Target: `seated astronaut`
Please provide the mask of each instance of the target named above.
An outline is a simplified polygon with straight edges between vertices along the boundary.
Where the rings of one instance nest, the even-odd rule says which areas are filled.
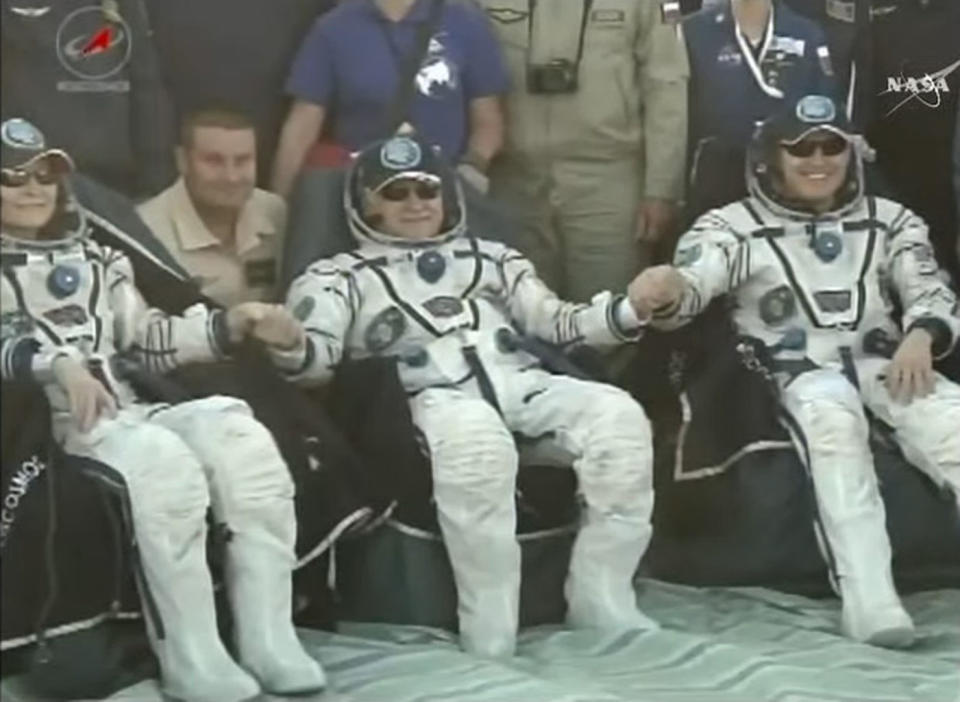
[[[150,640],[159,661],[164,691],[169,697],[194,702],[228,702],[253,698],[263,690],[278,694],[304,693],[325,687],[323,669],[301,647],[291,621],[295,530],[292,480],[272,438],[240,400],[219,396],[173,405],[144,403],[117,371],[119,354],[128,353],[150,372],[162,372],[181,364],[218,358],[249,332],[269,344],[283,326],[296,323],[281,307],[250,303],[214,313],[197,304],[178,318],[147,307],[135,285],[131,263],[124,254],[91,240],[84,212],[72,196],[66,176],[73,164],[65,152],[46,148],[43,135],[25,119],[10,119],[2,123],[2,214],[2,305],[2,379],[32,380],[43,385],[52,407],[54,436],[68,454],[92,458],[104,465],[102,479],[126,485],[138,558],[137,578]],[[225,573],[227,591],[234,614],[237,661],[228,653],[218,634],[213,589],[205,552],[206,512],[211,503],[216,519],[228,528]]]
[[[514,497],[518,460],[514,436],[549,437],[571,457],[586,507],[565,587],[571,625],[612,629],[657,627],[637,609],[632,578],[650,539],[653,500],[651,429],[642,409],[627,393],[610,386],[548,373],[526,342],[531,336],[567,347],[579,344],[614,345],[638,338],[644,311],[632,309],[624,295],[598,294],[589,305],[563,302],[542,284],[528,259],[505,245],[477,238],[467,231],[462,193],[448,168],[427,144],[412,136],[397,136],[366,148],[346,178],[345,206],[357,249],[314,263],[291,285],[286,304],[306,330],[285,352],[274,351],[275,362],[296,382],[313,385],[330,379],[342,358],[397,357],[401,382],[408,394],[413,420],[431,460],[434,496],[441,529],[456,579],[460,641],[466,651],[492,657],[513,655],[517,631],[520,566]]]
[[[808,94],[762,124],[751,144],[748,163],[749,197],[703,215],[679,241],[674,265],[648,269],[631,284],[631,300],[655,308],[653,325],[671,329],[692,320],[716,295],[730,293],[736,305],[732,317],[740,333],[761,339],[769,349],[786,421],[811,474],[828,558],[842,599],[842,628],[849,637],[878,646],[908,646],[915,636],[912,620],[900,603],[891,575],[891,549],[885,529],[885,515],[869,446],[866,410],[889,427],[908,460],[960,499],[960,387],[932,370],[933,360],[949,353],[960,332],[957,299],[939,275],[924,222],[900,203],[864,194],[862,159],[865,143],[850,133],[839,107],[828,97]],[[903,310],[899,321],[894,315],[895,299]]]

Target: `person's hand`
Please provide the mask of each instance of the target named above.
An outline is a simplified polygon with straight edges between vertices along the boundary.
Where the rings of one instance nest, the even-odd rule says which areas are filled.
[[[637,216],[635,235],[637,241],[644,244],[652,245],[662,240],[669,234],[673,227],[677,216],[677,210],[676,203],[670,200],[659,198],[643,198],[640,203]]]
[[[914,329],[904,337],[886,370],[885,385],[895,401],[908,405],[915,397],[925,397],[933,391],[935,383],[935,376],[931,349],[933,338],[930,333],[923,329]]]
[[[671,265],[661,265],[650,267],[641,272],[628,286],[628,298],[639,319],[648,320],[656,310],[670,307],[678,303],[683,294],[685,286],[685,280],[675,267]]]
[[[238,344],[251,333],[256,325],[263,318],[265,311],[270,305],[258,302],[245,302],[228,309],[225,314],[225,321],[228,332],[229,339],[232,344]]]
[[[489,190],[489,180],[488,176],[475,166],[469,163],[460,163],[457,167],[457,171],[461,178],[472,186],[482,194],[487,194]]]
[[[296,318],[282,305],[266,305],[263,314],[252,330],[252,335],[269,346],[285,351],[292,350],[301,346],[305,337],[302,323]]]
[[[249,335],[273,347],[283,350],[290,350],[296,348],[303,342],[304,332],[301,324],[284,306],[257,302],[240,303],[228,311],[226,320],[231,342],[237,343]]]
[[[89,433],[101,416],[115,417],[117,409],[115,400],[100,381],[95,378],[80,362],[68,355],[55,359],[52,365],[52,372],[57,382],[68,396],[71,416],[81,433]]]

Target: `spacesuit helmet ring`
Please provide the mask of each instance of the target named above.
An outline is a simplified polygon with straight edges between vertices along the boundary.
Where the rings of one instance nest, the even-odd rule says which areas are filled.
[[[830,97],[822,95],[805,95],[769,117],[758,125],[747,151],[746,174],[749,193],[764,202],[773,210],[790,218],[803,218],[811,216],[813,206],[812,202],[786,189],[783,158],[808,159],[816,155],[827,160],[838,157],[852,147],[845,171],[832,193],[829,212],[835,214],[853,207],[863,196],[863,171],[864,143],[860,137],[854,134],[840,106]]]
[[[360,152],[347,176],[344,193],[344,204],[352,234],[359,242],[370,241],[403,247],[420,247],[434,245],[460,235],[465,229],[463,194],[453,171],[437,150],[427,142],[413,134],[400,134],[387,139],[374,142]],[[389,206],[407,205],[412,193],[417,196],[414,202],[428,209],[441,207],[440,216],[430,224],[437,229],[427,237],[410,238],[388,231],[381,215],[370,212],[371,195],[376,195]]]

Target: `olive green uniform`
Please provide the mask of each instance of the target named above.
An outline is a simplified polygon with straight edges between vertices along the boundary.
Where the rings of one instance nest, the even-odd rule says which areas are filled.
[[[514,84],[507,98],[507,145],[491,169],[491,194],[523,220],[525,237],[520,243],[550,285],[568,299],[585,300],[601,289],[622,289],[641,267],[635,236],[637,208],[642,196],[678,201],[681,195],[686,148],[688,63],[674,3],[651,0],[481,0],[500,39]],[[582,26],[584,38],[576,92],[565,94],[531,94],[527,88],[528,66],[562,58],[576,63]]]

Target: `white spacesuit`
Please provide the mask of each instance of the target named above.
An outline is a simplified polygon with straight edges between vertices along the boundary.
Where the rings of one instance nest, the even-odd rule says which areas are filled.
[[[409,396],[413,419],[430,454],[438,517],[456,579],[461,640],[465,649],[483,655],[511,655],[517,628],[520,567],[514,498],[518,459],[514,436],[546,438],[570,456],[587,508],[574,549],[566,590],[571,624],[586,626],[651,628],[655,625],[637,610],[631,579],[651,537],[652,487],[652,444],[649,424],[640,406],[626,393],[611,386],[550,374],[536,356],[523,349],[527,336],[570,347],[575,344],[613,345],[638,337],[638,322],[624,299],[603,292],[590,305],[561,302],[537,277],[530,262],[511,248],[467,234],[458,186],[427,145],[402,136],[366,149],[348,179],[345,203],[358,249],[313,264],[290,288],[287,305],[306,327],[306,345],[275,358],[296,382],[317,383],[330,378],[341,359],[388,355],[399,358],[399,376]],[[414,172],[444,183],[445,224],[429,239],[410,241],[375,228],[360,210],[360,190],[412,176]]]
[[[173,698],[202,702],[229,702],[257,696],[262,689],[282,694],[317,690],[324,686],[323,671],[302,649],[291,622],[291,573],[294,566],[295,525],[292,480],[271,436],[241,400],[220,396],[173,405],[140,403],[131,387],[111,370],[117,352],[128,352],[147,369],[158,373],[189,362],[221,358],[227,344],[223,313],[196,305],[177,318],[147,307],[135,286],[130,260],[122,253],[91,241],[81,208],[67,195],[60,215],[72,222],[47,239],[19,239],[4,225],[1,239],[3,260],[0,302],[2,313],[2,378],[40,382],[46,391],[53,411],[53,431],[67,453],[93,458],[106,465],[103,478],[126,485],[139,565],[138,579],[150,637],[160,663],[164,691]],[[90,433],[81,433],[72,420],[69,399],[54,377],[54,362],[65,355],[80,361],[114,396],[118,410],[115,418],[101,417]],[[216,520],[227,528],[225,580],[233,611],[239,664],[229,655],[218,634],[212,585],[206,557],[206,511],[211,503]],[[36,129],[21,119],[3,124],[4,185],[8,186],[8,160],[23,173],[38,159],[51,157]],[[68,189],[65,178],[58,183],[62,194]]]
[[[772,185],[770,131],[792,128],[770,119],[755,139],[748,164],[749,197],[703,215],[680,240],[674,262],[685,283],[677,305],[659,312],[653,324],[670,329],[694,318],[715,296],[729,292],[735,300],[733,318],[739,332],[763,340],[772,353],[774,374],[782,389],[781,398],[813,480],[821,520],[843,600],[843,627],[853,638],[883,645],[905,645],[912,639],[912,623],[900,603],[891,578],[891,549],[885,529],[885,515],[868,443],[868,424],[864,407],[891,428],[906,457],[940,486],[949,486],[960,499],[960,387],[938,375],[933,393],[904,405],[893,400],[884,383],[884,372],[905,331],[919,326],[932,333],[934,357],[948,354],[960,333],[956,296],[939,277],[924,221],[898,203],[864,195],[860,145],[826,104],[813,100],[807,124],[794,125],[792,136],[823,128],[857,144],[836,207],[816,216],[785,200]],[[894,316],[894,299],[902,306],[901,323]]]

